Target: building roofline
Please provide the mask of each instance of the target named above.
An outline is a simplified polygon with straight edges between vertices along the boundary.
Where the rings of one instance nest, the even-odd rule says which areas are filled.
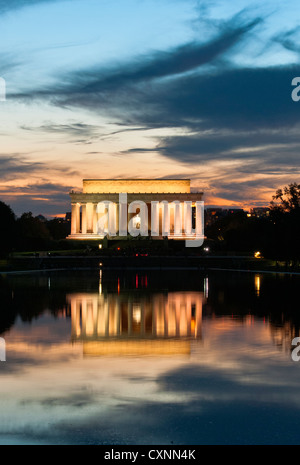
[[[128,192],[127,195],[133,195],[135,196],[140,194],[143,195],[150,195],[154,194],[165,195],[187,195],[200,194],[204,195],[204,191],[198,191],[194,192],[188,192],[190,193],[182,192],[162,192],[164,193],[156,192]],[[107,192],[109,193],[103,192],[91,192],[87,193],[80,191],[71,190],[69,193],[71,195],[77,194],[80,195],[91,195],[89,196],[96,195],[118,195],[121,193],[119,192]]]
[[[190,179],[186,178],[176,178],[174,179],[164,178],[118,178],[119,179],[113,178],[86,178],[82,180],[85,181],[190,181]]]

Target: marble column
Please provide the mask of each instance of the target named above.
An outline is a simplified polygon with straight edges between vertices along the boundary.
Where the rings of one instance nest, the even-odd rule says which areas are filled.
[[[80,232],[80,208],[81,206],[78,202],[76,205],[76,233],[79,234]]]
[[[72,202],[72,206],[71,221],[71,235],[76,234],[76,204],[73,204]]]
[[[87,205],[86,207],[87,225],[87,233],[92,233],[93,231],[93,204],[89,202],[89,203],[85,204]]]
[[[181,235],[182,231],[181,205],[179,201],[175,201],[174,203],[173,201],[174,207],[174,234],[177,235]]]
[[[170,222],[170,220],[169,205],[167,201],[163,206],[163,213],[162,218],[163,216],[162,232],[162,236],[169,236]]]
[[[159,213],[158,206],[159,202],[157,201],[153,201],[151,204],[151,235],[156,237],[159,236]]]
[[[120,335],[122,331],[121,328],[121,305],[119,295],[117,298],[116,308],[117,306],[117,335]]]
[[[71,223],[71,234],[75,234],[79,233],[80,229],[80,205],[77,203],[73,203],[75,204],[72,204]]]
[[[109,236],[116,236],[116,204],[114,203],[110,203],[108,209],[108,226]]]
[[[82,337],[85,338],[86,338],[87,334],[87,303],[86,296],[83,296],[82,300],[81,298],[81,310],[82,328]]]
[[[140,209],[140,215],[139,213],[141,223],[140,226],[140,232],[141,236],[148,236],[148,211],[147,204],[143,202],[141,202]]]
[[[82,204],[82,215],[81,224],[82,222],[81,228],[81,232],[82,234],[86,234],[87,232],[87,206],[86,204]]]
[[[196,327],[195,336],[199,338],[200,336],[201,338],[202,330],[202,310],[203,304],[202,295],[201,297],[199,296],[196,302],[196,310],[195,314],[196,322]]]
[[[119,234],[119,203],[117,203],[116,206],[116,230],[118,236]]]
[[[169,333],[169,304],[168,299],[167,297],[164,303],[164,333],[165,337],[168,337]]]
[[[72,297],[71,300],[71,316],[72,328],[71,333],[73,338],[79,337],[81,332],[80,321],[80,312],[78,311],[76,298]]]
[[[93,234],[97,234],[97,213],[96,208],[97,210],[97,204],[94,203],[93,206]]]
[[[184,204],[184,231],[186,235],[191,235],[192,231],[192,202],[188,201],[185,201]]]
[[[204,234],[204,213],[203,202],[198,202],[197,200],[196,205],[196,228],[195,226],[196,232],[196,236],[203,236]]]

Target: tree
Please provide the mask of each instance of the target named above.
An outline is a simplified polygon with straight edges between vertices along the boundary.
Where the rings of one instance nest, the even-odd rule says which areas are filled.
[[[15,215],[11,208],[3,202],[0,202],[0,219],[1,223],[0,234],[0,256],[3,257],[7,256],[14,246],[16,227],[16,220]]]
[[[270,208],[274,211],[276,210],[283,213],[286,213],[300,210],[300,185],[295,182],[285,186],[282,190],[281,188],[277,190],[275,195],[272,198],[274,199],[270,203]],[[279,201],[277,203],[274,201]]]
[[[272,237],[270,237],[270,246],[276,253],[276,257],[291,261],[295,266],[298,262],[300,257],[300,243],[299,239],[300,233],[300,185],[295,182],[277,190],[270,204],[271,218],[273,225]]]
[[[45,223],[41,221],[38,217],[33,217],[32,212],[22,213],[22,217],[17,220],[17,227],[19,243],[19,248],[22,250],[36,250],[40,249],[47,248],[50,240],[51,239],[50,234]]]
[[[297,268],[300,258],[300,184],[295,182],[277,190],[270,203],[270,215],[262,218],[256,218],[248,217],[244,212],[238,212],[232,215],[228,215],[220,219],[206,229],[206,234],[208,238],[213,240],[215,249],[230,251],[248,252],[261,251],[264,257],[285,261],[287,267],[293,266]]]
[[[60,218],[55,218],[47,221],[46,225],[50,233],[52,238],[57,241],[63,239],[65,239],[70,233],[70,223],[65,222],[65,221]]]

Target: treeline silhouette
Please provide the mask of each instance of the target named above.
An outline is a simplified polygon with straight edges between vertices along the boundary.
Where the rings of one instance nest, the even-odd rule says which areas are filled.
[[[20,218],[16,218],[15,214],[9,206],[0,201],[0,219],[2,227],[0,229],[0,257],[5,258],[13,251],[32,251],[45,250],[62,247],[62,242],[70,232],[70,224],[58,218],[49,220],[38,217],[34,217],[31,212],[23,213]]]
[[[212,252],[228,252],[252,254],[258,250],[266,258],[289,261],[298,265],[300,257],[300,184],[292,183],[282,189],[277,190],[270,204],[270,216],[261,218],[248,217],[246,212],[240,211],[219,219],[205,230],[206,242]],[[0,237],[0,258],[6,257],[13,251],[31,251],[54,250],[70,247],[65,239],[70,233],[70,223],[57,218],[49,220],[39,217],[34,217],[31,212],[25,213],[17,219],[11,207],[0,201],[0,216],[1,220]],[[199,255],[199,250],[195,247],[195,253]]]
[[[270,212],[269,216],[260,218],[247,216],[246,212],[239,211],[218,220],[212,225],[206,229],[205,233],[213,251],[228,251],[252,253],[259,250],[264,257],[279,260],[289,260],[295,264],[299,263],[300,255],[300,185],[296,183],[292,183],[282,189],[278,189],[270,204]]]

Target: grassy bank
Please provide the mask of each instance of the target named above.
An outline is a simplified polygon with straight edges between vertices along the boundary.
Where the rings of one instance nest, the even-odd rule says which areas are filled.
[[[34,256],[26,254],[15,256],[7,260],[0,261],[0,271],[4,272],[15,271],[27,271],[34,270],[38,271],[66,269],[131,269],[173,269],[228,270],[282,272],[300,272],[300,268],[284,262],[260,258],[256,259],[252,257],[238,256],[205,256],[171,255],[152,255],[141,253],[127,255],[121,254],[107,254],[104,253],[96,255],[56,255]]]

